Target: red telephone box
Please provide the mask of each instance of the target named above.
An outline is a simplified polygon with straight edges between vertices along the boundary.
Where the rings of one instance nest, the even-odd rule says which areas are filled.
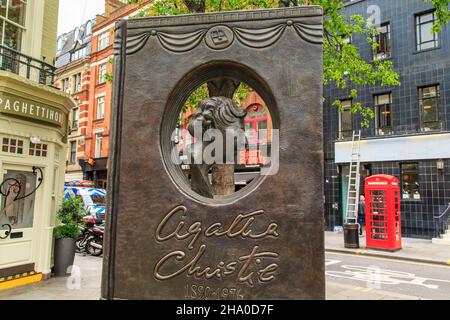
[[[392,251],[401,249],[401,224],[400,197],[399,180],[395,177],[387,175],[375,175],[365,179],[365,203],[366,235],[366,248],[381,249]]]

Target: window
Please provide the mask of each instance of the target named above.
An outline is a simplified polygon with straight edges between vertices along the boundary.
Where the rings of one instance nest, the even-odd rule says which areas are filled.
[[[402,187],[402,199],[411,199],[420,200],[419,185],[419,178],[418,180],[419,175],[418,164],[416,163],[408,163],[404,164],[401,164],[401,169],[402,181],[401,179]]]
[[[86,47],[79,49],[75,51],[71,54],[71,61],[75,61],[86,56]]]
[[[25,141],[14,138],[8,138],[4,137],[2,140],[2,152],[5,152],[15,154],[22,155],[24,150],[24,142]]]
[[[102,133],[96,133],[95,136],[96,137],[95,144],[95,158],[97,158],[101,157],[102,141]]]
[[[245,124],[245,132],[249,145],[255,145],[268,142],[268,116],[267,111],[265,107],[259,104],[253,104],[247,108],[247,115],[244,120]]]
[[[106,82],[107,66],[107,64],[106,63],[99,65],[99,72],[98,83],[101,84]]]
[[[74,83],[74,90],[72,91],[77,92],[81,91],[81,73],[79,73],[73,76]]]
[[[74,108],[72,111],[72,128],[78,128],[79,109],[78,108]]]
[[[441,129],[441,125],[439,113],[440,85],[434,85],[430,86],[419,88],[419,102],[421,117],[421,126],[422,130],[426,131],[433,130],[437,130]]]
[[[61,90],[65,92],[69,92],[69,78],[66,78],[61,80]]]
[[[346,37],[342,39],[342,42],[345,44],[352,44],[352,36],[348,36],[350,37]],[[337,48],[338,51],[342,51],[342,46],[344,45],[340,44],[339,44]]]
[[[7,224],[11,225],[13,229],[24,229],[33,227],[33,221],[35,202],[35,197],[37,192],[32,192],[35,190],[37,182],[36,177],[32,172],[11,170],[3,170],[3,176],[0,176],[0,181],[7,181],[2,187],[3,194],[7,194],[4,201],[0,201],[0,226]],[[28,194],[31,194],[25,198],[24,196]]]
[[[98,40],[98,51],[102,50],[109,46],[109,32],[107,31],[99,35]]]
[[[104,96],[102,97],[97,98],[97,110],[96,119],[103,119],[104,117],[104,110],[105,102],[105,98]]]
[[[76,152],[77,142],[75,141],[71,141],[70,144],[70,160],[69,160],[71,164],[75,164],[76,162]]]
[[[376,130],[378,135],[392,134],[392,93],[376,95],[374,97],[375,112],[375,116]]]
[[[377,45],[373,50],[373,59],[376,60],[389,58],[391,55],[391,38],[390,25],[389,23],[385,23],[381,25],[381,26],[377,28],[379,33],[374,37],[374,43],[378,44]]]
[[[339,114],[339,126],[340,138],[342,138],[351,137],[353,132],[353,114],[351,110],[352,108],[352,100],[345,100],[341,102],[341,108]]]
[[[35,144],[31,142],[30,141],[29,150],[29,155],[32,156],[47,157],[48,148],[47,144],[40,144],[42,143]]]
[[[0,44],[4,45],[15,50],[20,51],[21,47],[22,36],[22,32],[24,31],[27,0],[0,0]]]
[[[416,33],[417,51],[419,51],[436,48],[439,44],[438,34],[433,31],[433,29],[436,19],[436,12],[427,12],[429,13],[421,14],[416,16]]]
[[[88,21],[86,25],[85,37],[86,36],[87,36],[91,35],[92,31],[92,22],[90,21]]]

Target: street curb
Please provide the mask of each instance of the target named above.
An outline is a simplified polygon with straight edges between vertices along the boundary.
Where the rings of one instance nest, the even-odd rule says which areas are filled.
[[[360,249],[359,251],[351,251],[343,249],[335,249],[331,248],[327,249],[326,247],[325,252],[350,254],[362,256],[368,256],[373,257],[384,258],[394,260],[399,260],[415,262],[431,264],[450,267],[450,263],[446,261],[428,260],[427,259],[413,258],[397,256],[392,256],[384,254],[372,253],[364,249]]]

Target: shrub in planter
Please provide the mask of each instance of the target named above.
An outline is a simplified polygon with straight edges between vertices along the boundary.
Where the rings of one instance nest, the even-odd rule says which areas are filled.
[[[61,224],[54,228],[55,245],[54,264],[54,272],[56,276],[65,276],[69,266],[73,265],[75,254],[75,242],[83,227],[83,218],[86,214],[83,207],[83,203],[80,198],[70,197],[64,200],[60,208],[57,213],[57,217]]]

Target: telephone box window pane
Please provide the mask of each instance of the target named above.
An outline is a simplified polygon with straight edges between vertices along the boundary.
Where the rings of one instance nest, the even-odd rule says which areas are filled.
[[[0,226],[4,224],[10,224],[14,230],[15,229],[31,228],[33,226],[33,222],[35,198],[35,192],[25,198],[17,200],[16,199],[24,196],[32,192],[36,186],[36,177],[30,172],[7,170],[5,175],[3,177],[2,181],[9,179],[8,182],[3,185],[1,190],[3,194],[8,194],[8,196],[4,197],[0,204],[2,213],[0,217]]]
[[[405,199],[420,200],[421,198],[420,196],[419,177],[418,163],[412,163],[408,164],[401,164],[402,184],[402,198]]]

